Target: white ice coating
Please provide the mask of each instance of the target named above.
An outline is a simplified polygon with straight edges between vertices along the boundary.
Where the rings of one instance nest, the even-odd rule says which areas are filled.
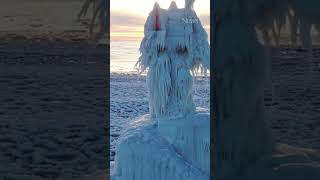
[[[157,2],[149,15],[145,24],[144,38],[141,43],[140,48],[141,55],[137,63],[136,68],[141,72],[147,71],[147,82],[149,93],[149,103],[150,115],[146,115],[139,118],[133,123],[128,125],[128,129],[123,132],[116,148],[116,154],[115,163],[111,175],[111,179],[118,180],[208,180],[210,175],[210,114],[208,110],[195,107],[193,100],[192,93],[193,79],[192,75],[199,72],[205,75],[210,65],[208,37],[195,12],[192,8],[195,0],[186,0],[186,6],[182,9],[177,8],[176,4],[172,2],[168,10],[160,8]]]
[[[247,167],[253,165],[260,159],[264,157],[273,157],[276,152],[276,144],[272,141],[272,137],[269,133],[264,114],[264,89],[268,81],[271,69],[269,60],[270,54],[269,47],[274,44],[279,46],[281,30],[287,22],[290,24],[289,29],[292,35],[292,41],[295,42],[297,36],[302,46],[310,50],[311,46],[311,33],[309,25],[320,23],[320,14],[318,10],[320,6],[320,1],[314,0],[307,1],[301,0],[215,0],[213,3],[215,24],[213,24],[214,30],[214,47],[213,58],[215,75],[216,99],[215,103],[217,120],[215,123],[217,127],[214,131],[216,141],[215,148],[215,165],[218,179],[224,177],[229,176],[244,175]],[[259,33],[262,33],[262,42],[258,41]],[[261,178],[265,174],[260,174]],[[267,169],[271,167],[263,167]]]
[[[123,133],[121,139],[117,148],[116,165],[113,178],[124,179],[163,179],[167,180],[174,179],[194,179],[205,180],[209,179],[210,159],[210,152],[209,147],[210,145],[208,120],[210,115],[207,110],[201,110],[185,119],[167,119],[159,121],[158,127],[156,121],[150,120],[150,115],[145,115],[130,125],[130,128]]]
[[[178,9],[173,2],[168,10],[162,9],[156,4],[153,11],[150,14],[145,25],[145,36],[142,41],[140,48],[141,56],[136,66],[141,73],[148,69],[148,86],[150,94],[150,106],[152,117],[160,117],[166,115],[171,115],[179,112],[183,113],[195,111],[193,103],[191,92],[192,83],[193,79],[191,75],[199,71],[205,74],[210,65],[209,60],[209,47],[207,35],[201,23],[194,10],[190,8],[186,9]],[[158,12],[160,29],[155,31],[154,26],[156,19],[156,12]]]
[[[158,126],[159,134],[167,140],[176,150],[179,153],[190,163],[197,167],[203,172],[208,175],[210,174],[210,131],[209,122],[210,114],[208,110],[198,108],[196,113],[188,115],[187,117],[175,118],[165,118],[158,121]]]

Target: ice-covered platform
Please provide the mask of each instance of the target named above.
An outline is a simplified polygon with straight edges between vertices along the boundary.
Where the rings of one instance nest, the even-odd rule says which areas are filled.
[[[149,115],[142,116],[127,127],[130,127],[123,132],[116,149],[116,162],[111,174],[111,180],[130,180],[134,179],[145,180],[209,180],[210,172],[210,117],[210,113],[206,110],[202,109],[195,112],[184,117],[169,117],[156,120],[151,120]]]

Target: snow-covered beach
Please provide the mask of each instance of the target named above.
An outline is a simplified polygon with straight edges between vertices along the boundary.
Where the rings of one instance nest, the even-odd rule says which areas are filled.
[[[271,118],[270,125],[275,138],[277,142],[286,143],[295,146],[320,150],[320,114],[320,88],[319,84],[320,76],[320,50],[319,46],[313,46],[312,53],[312,72],[310,78],[306,75],[308,72],[310,59],[307,51],[300,48],[291,48],[287,46],[281,46],[280,51],[275,53],[274,54],[272,60],[272,72],[275,96],[273,104],[273,111],[270,112],[271,101],[270,90],[266,91],[265,101],[266,107],[270,114]]]
[[[108,160],[107,152],[108,148],[108,126],[106,118],[108,114],[107,110],[107,86],[106,82],[107,76],[107,46],[103,45],[97,47],[88,61],[85,59],[87,50],[86,33],[52,33],[48,34],[16,33],[3,33],[0,37],[0,84],[1,88],[0,97],[0,162],[0,179],[20,180],[35,179],[106,179],[107,174]]]
[[[82,0],[61,1],[43,0],[16,0],[8,1],[2,0],[0,10],[0,87],[0,179],[16,180],[61,179],[106,179],[108,171],[108,158],[107,154],[108,146],[107,104],[107,67],[108,57],[106,45],[98,45],[87,62],[86,58],[87,52],[88,25],[87,21],[77,22],[77,16],[83,4]]]

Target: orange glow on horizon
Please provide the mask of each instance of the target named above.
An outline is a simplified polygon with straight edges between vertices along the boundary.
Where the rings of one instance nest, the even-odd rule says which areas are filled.
[[[143,32],[144,24],[149,13],[152,9],[155,2],[158,2],[163,9],[170,6],[171,0],[139,0],[139,3],[135,3],[131,0],[111,0],[110,4],[111,6],[111,29],[110,36],[111,40],[141,40],[143,37]],[[195,0],[194,8],[198,15],[206,18],[201,20],[204,27],[209,35],[210,31],[210,23],[208,19],[210,12],[210,0]],[[184,8],[184,0],[175,0],[179,8]]]

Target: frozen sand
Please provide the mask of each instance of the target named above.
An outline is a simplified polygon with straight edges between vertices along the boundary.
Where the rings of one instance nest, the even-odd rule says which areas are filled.
[[[106,179],[108,160],[107,151],[108,147],[107,100],[107,88],[106,84],[107,74],[107,46],[99,46],[88,62],[85,60],[87,49],[87,20],[81,23],[77,22],[77,15],[83,2],[82,0],[0,0],[0,84],[1,88],[0,97],[0,179],[26,180],[49,179]]]
[[[241,177],[237,176],[223,179],[224,180],[243,180],[256,179],[267,180],[271,179],[276,180],[281,180],[285,179],[298,180],[304,179],[313,180],[318,180],[320,176],[320,153],[319,149],[320,145],[319,126],[320,120],[319,116],[320,92],[319,80],[320,76],[319,71],[320,52],[319,47],[314,47],[312,56],[313,64],[313,71],[309,79],[307,75],[308,71],[308,55],[306,51],[298,48],[289,48],[283,46],[278,54],[274,54],[272,61],[272,71],[275,97],[272,109],[270,109],[271,102],[270,91],[266,91],[266,108],[269,113],[271,130],[277,143],[275,151],[273,155],[263,157],[256,162],[253,162],[243,173]]]
[[[314,71],[310,80],[306,79],[306,74],[308,71],[308,56],[306,51],[299,49],[290,48],[283,46],[281,49],[280,54],[275,54],[272,62],[273,74],[272,72],[275,94],[275,101],[273,104],[273,112],[270,112],[272,117],[270,123],[272,131],[277,142],[279,142],[301,147],[312,148],[320,150],[320,79],[320,51],[319,46],[315,46],[313,50],[313,67]],[[270,91],[267,91],[266,100],[267,110],[271,102]]]
[[[50,42],[46,36],[30,39],[20,36],[10,35],[0,38],[0,85],[2,89],[0,93],[0,162],[0,177],[10,179],[33,179],[90,179],[97,177],[96,179],[105,179],[107,170],[108,161],[107,150],[107,135],[108,125],[106,120],[107,114],[106,108],[107,100],[106,82],[107,74],[106,66],[107,56],[106,46],[99,46],[87,64],[84,59],[86,52],[86,44],[83,38],[76,36],[67,40],[62,37],[70,37],[67,33],[55,39],[52,35]]]

